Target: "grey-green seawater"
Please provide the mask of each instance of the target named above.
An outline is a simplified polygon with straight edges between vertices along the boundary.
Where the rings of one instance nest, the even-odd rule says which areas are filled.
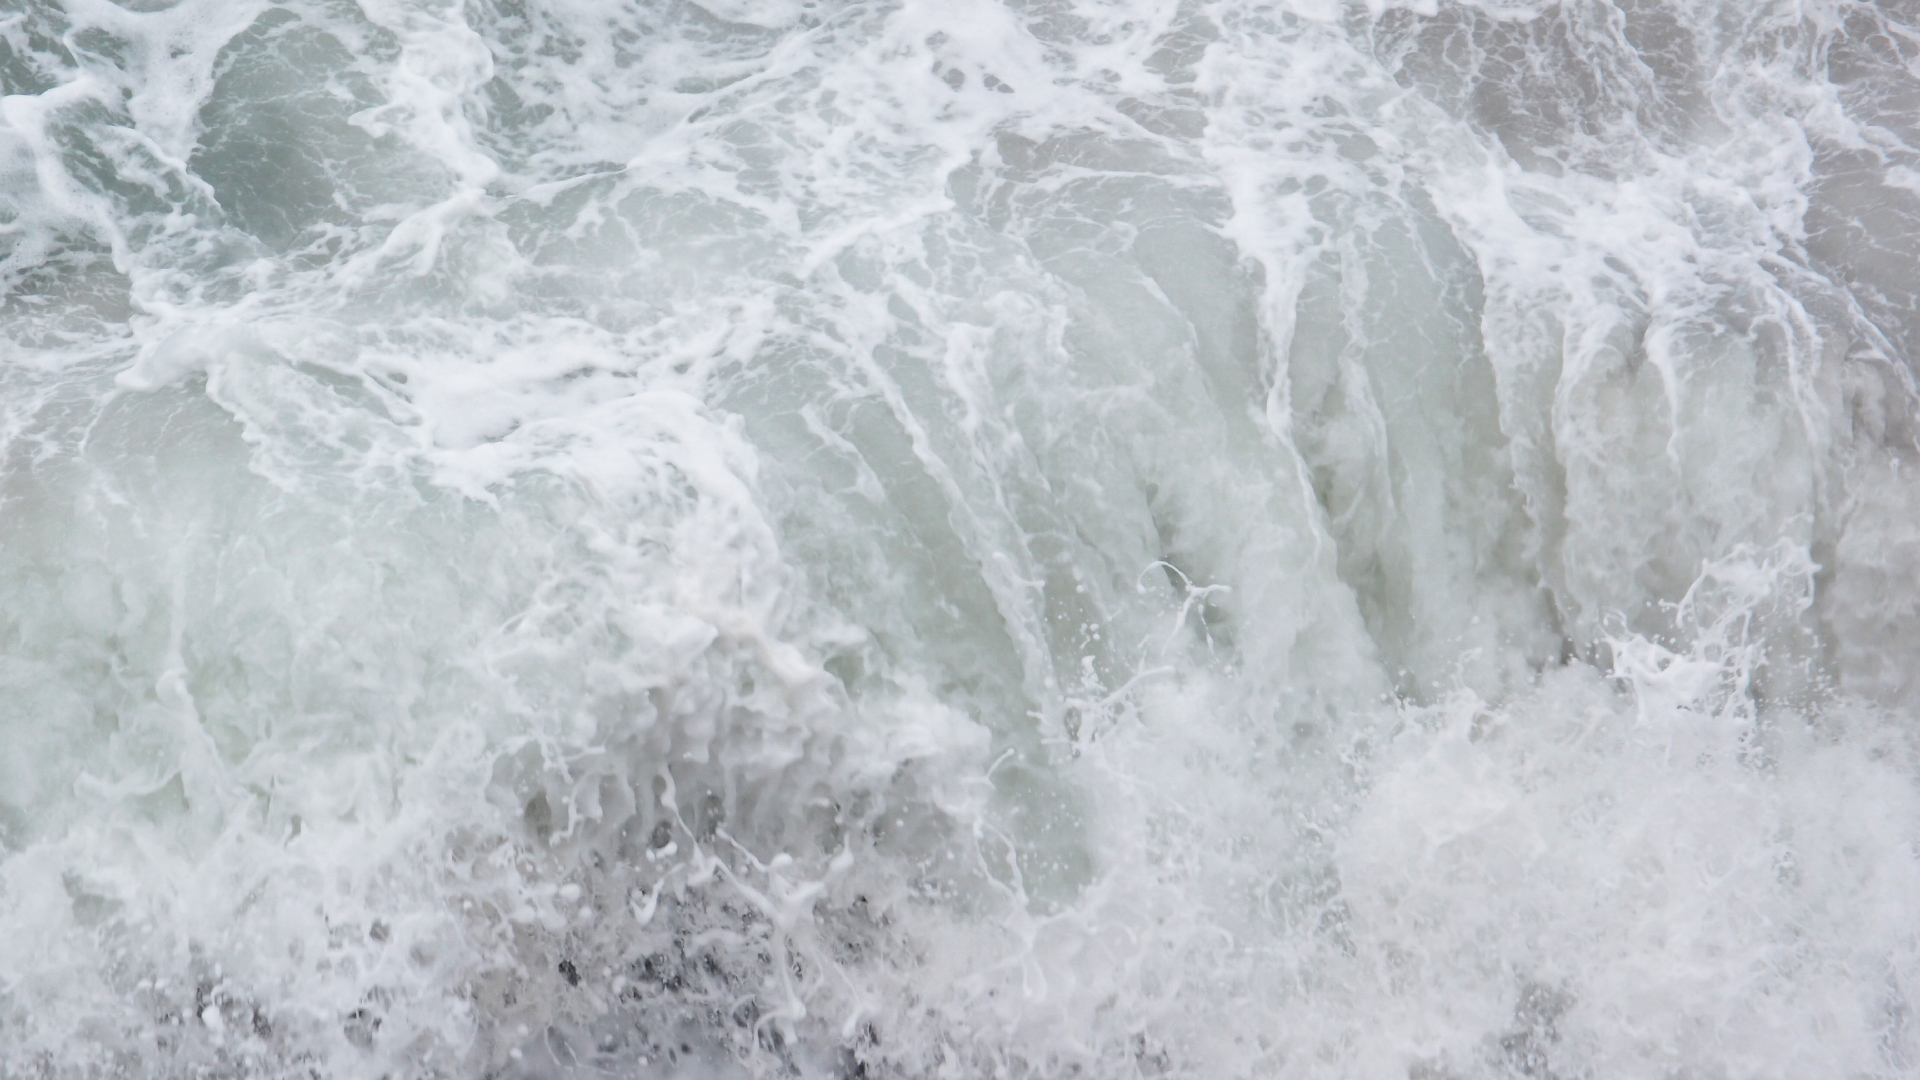
[[[1896,1078],[1920,1072],[1920,397],[1920,8],[1902,0],[0,0],[0,1077],[13,1078],[1358,1078]]]

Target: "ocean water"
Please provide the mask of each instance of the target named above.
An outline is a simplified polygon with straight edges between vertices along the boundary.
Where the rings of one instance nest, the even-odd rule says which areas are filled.
[[[1884,0],[0,0],[0,1078],[1251,1079],[1893,1078],[1920,1072],[1920,5]]]

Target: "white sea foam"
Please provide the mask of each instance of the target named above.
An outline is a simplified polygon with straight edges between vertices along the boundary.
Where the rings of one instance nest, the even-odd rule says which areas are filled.
[[[1898,3],[1009,0],[21,0],[0,26],[0,1076],[1889,1077],[1915,1072],[1920,890],[1920,527],[1914,415],[1920,239],[1920,24]]]

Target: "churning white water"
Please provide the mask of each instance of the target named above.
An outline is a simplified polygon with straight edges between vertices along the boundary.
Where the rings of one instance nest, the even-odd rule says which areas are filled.
[[[1038,1078],[1892,1078],[1920,1074],[1920,6],[1891,0],[0,0],[0,1078]]]

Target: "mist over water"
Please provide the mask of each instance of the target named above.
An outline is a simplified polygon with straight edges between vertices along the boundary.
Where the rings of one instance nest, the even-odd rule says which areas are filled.
[[[1894,1078],[1920,1071],[1920,11],[1903,0],[1447,2],[1060,0],[6,0],[0,8],[0,1078],[759,1078]]]

